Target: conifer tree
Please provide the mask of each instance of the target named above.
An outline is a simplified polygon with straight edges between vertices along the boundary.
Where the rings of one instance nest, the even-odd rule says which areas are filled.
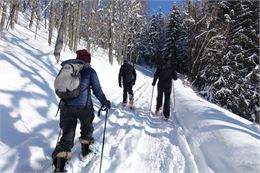
[[[158,62],[159,58],[159,49],[160,39],[160,35],[159,28],[156,16],[154,14],[151,19],[151,22],[149,30],[149,44],[148,42],[149,46],[149,52],[150,58],[151,56],[150,62]]]
[[[177,42],[180,38],[181,34],[180,14],[179,10],[176,5],[177,4],[174,4],[171,11],[168,21],[166,34],[166,38],[163,50],[163,55],[171,55],[175,64],[178,58],[177,46]]]
[[[260,62],[259,53],[259,40],[257,37],[259,34],[259,2],[251,0],[246,1],[230,1],[229,8],[230,12],[229,13],[231,19],[230,30],[228,34],[228,45],[223,57],[223,63],[227,66],[227,71],[224,77],[225,81],[229,82],[227,86],[231,91],[229,95],[221,98],[221,94],[217,93],[216,95],[216,99],[222,99],[222,105],[224,105],[235,113],[249,119],[259,116],[259,87],[260,79],[259,60]]]

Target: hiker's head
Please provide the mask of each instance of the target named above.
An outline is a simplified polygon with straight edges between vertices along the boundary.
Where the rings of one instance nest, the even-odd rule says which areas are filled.
[[[163,60],[165,62],[163,63],[170,64],[171,62],[171,57],[172,56],[168,55],[166,56],[165,56]]]
[[[123,63],[126,64],[128,63],[127,60],[124,60]]]
[[[85,61],[86,63],[90,63],[91,61],[91,54],[85,49],[80,49],[82,50],[77,50],[76,53],[77,54],[76,59],[79,59]]]

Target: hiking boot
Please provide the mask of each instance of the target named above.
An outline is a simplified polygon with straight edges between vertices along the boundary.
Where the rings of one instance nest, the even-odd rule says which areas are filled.
[[[81,147],[81,152],[82,156],[86,156],[91,150],[89,150],[89,144],[83,144],[82,142]]]
[[[68,160],[72,158],[72,153],[69,151],[62,151],[54,155],[53,156],[53,164],[55,167],[54,173],[55,172],[59,172],[61,173],[67,171],[63,168],[65,168],[65,165],[67,161]]]
[[[168,122],[169,121],[169,117],[168,116],[164,116],[164,120]]]
[[[65,169],[65,165],[67,161],[67,159],[62,157],[56,157],[55,159],[54,157],[53,164],[55,167],[54,173],[62,173],[66,171]]]
[[[129,102],[133,102],[134,100],[133,94],[132,96],[130,93],[129,98]]]
[[[155,113],[156,116],[161,116],[161,111],[160,110],[156,110]]]
[[[79,157],[81,161],[85,161],[88,157],[90,157],[91,154],[93,154],[92,150],[89,149],[84,153],[81,152],[79,156]]]

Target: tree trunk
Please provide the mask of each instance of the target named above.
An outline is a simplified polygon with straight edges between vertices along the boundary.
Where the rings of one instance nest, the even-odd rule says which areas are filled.
[[[33,0],[33,2],[31,16],[29,24],[29,25],[30,30],[33,24],[33,21],[35,17],[36,10],[38,5],[38,0]]]
[[[92,23],[92,16],[93,2],[94,4],[93,0],[89,0],[88,16],[87,29],[86,38],[87,44],[86,48],[87,46],[87,50],[90,50],[90,44],[91,46],[90,39],[91,35]]]
[[[65,34],[66,29],[67,15],[67,13],[69,5],[69,0],[64,0],[63,2],[63,6],[62,17],[61,24],[60,25],[58,34],[55,46],[54,55],[57,63],[59,62],[60,58],[60,54],[63,47],[64,40],[64,36],[66,33]]]
[[[83,2],[82,0],[79,0],[78,3],[77,15],[76,20],[75,30],[74,45],[73,50],[75,51],[77,50],[77,46],[79,42],[80,38],[81,23],[82,15],[81,17],[82,12],[82,8]]]
[[[44,15],[44,24],[45,28],[44,26],[45,30],[47,27],[47,10],[45,10]],[[48,5],[48,4],[47,0],[45,0],[45,9]],[[53,0],[51,0],[51,1],[52,1]]]
[[[11,5],[10,13],[6,26],[7,31],[9,29],[9,25],[13,31],[14,28],[15,22],[15,20],[16,16],[18,21],[18,16],[19,4],[17,0],[14,0]]]
[[[50,47],[51,44],[53,31],[54,19],[54,4],[53,0],[51,0],[50,8],[49,19],[49,28],[48,41]]]
[[[74,26],[75,20],[74,22],[75,17],[73,11],[75,11],[74,8],[74,6],[70,6],[69,13],[68,19],[69,17],[68,23],[69,21],[68,30],[68,37],[69,37],[68,41],[68,45],[70,50],[73,50],[73,46],[74,38],[73,40],[74,34],[73,35],[74,31]]]
[[[256,119],[255,122],[259,124],[260,124],[260,111],[257,111],[256,115]]]
[[[0,26],[0,31],[3,31],[4,29],[5,21],[6,19],[7,5],[5,0],[3,3],[2,10],[2,12]]]
[[[111,0],[110,3],[110,14],[109,29],[109,61],[112,66],[113,62],[113,50],[114,46],[113,44],[114,40],[113,36],[114,38],[114,17],[115,9],[114,0]]]
[[[3,0],[0,0],[0,15],[2,11],[2,8]]]

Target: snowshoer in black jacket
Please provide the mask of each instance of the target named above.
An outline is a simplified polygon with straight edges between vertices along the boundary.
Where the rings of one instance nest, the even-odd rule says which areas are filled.
[[[134,96],[132,88],[134,84],[135,86],[136,76],[136,72],[133,66],[126,61],[128,60],[124,60],[124,62],[120,69],[118,78],[119,84],[120,89],[122,86],[122,77],[123,79],[123,105],[126,105],[127,103],[127,92],[129,95],[129,101],[133,101],[134,97]]]
[[[167,121],[170,115],[170,98],[172,86],[172,79],[177,80],[177,73],[171,62],[171,58],[170,56],[166,56],[163,60],[163,63],[157,69],[154,75],[154,76],[152,84],[153,87],[156,83],[157,79],[159,79],[157,86],[158,88],[157,102],[156,106],[156,110],[155,114],[158,114],[159,109],[162,107],[162,101],[163,95],[164,93],[164,97],[163,114]]]

